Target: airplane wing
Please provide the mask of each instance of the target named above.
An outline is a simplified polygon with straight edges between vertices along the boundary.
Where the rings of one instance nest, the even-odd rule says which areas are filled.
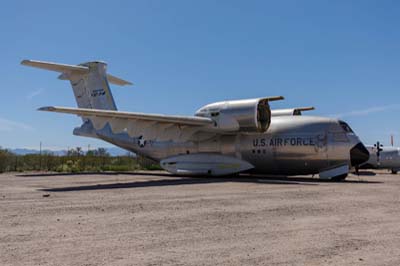
[[[215,123],[212,119],[208,118],[193,116],[180,116],[156,114],[151,114],[105,110],[77,108],[59,107],[51,107],[44,107],[37,109],[40,111],[45,111],[70,114],[76,115],[86,119],[90,120],[95,130],[100,131],[104,129],[108,124],[114,134],[126,133],[131,137],[135,137],[144,135],[149,139],[156,139],[160,141],[175,140],[187,140],[200,137],[195,133],[203,133],[204,137],[211,136],[219,133],[214,128]],[[77,131],[73,133],[81,136]]]
[[[74,114],[83,117],[90,117],[107,118],[114,119],[137,120],[152,122],[165,123],[182,125],[183,126],[207,126],[215,124],[212,119],[208,118],[192,116],[178,116],[158,114],[151,114],[130,112],[126,112],[107,110],[88,109],[82,108],[56,107],[51,106],[49,107],[44,107],[37,109],[40,111],[56,112],[59,113]]]

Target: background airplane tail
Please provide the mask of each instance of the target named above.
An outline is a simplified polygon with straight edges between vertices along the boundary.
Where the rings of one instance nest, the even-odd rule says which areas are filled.
[[[61,74],[58,79],[65,80],[69,80],[73,89],[76,101],[79,108],[110,110],[117,110],[115,102],[110,89],[109,82],[118,85],[131,85],[131,83],[106,73],[107,68],[107,64],[103,62],[90,62],[77,65],[69,65],[46,62],[28,60],[24,60],[20,64],[58,72],[62,73]]]

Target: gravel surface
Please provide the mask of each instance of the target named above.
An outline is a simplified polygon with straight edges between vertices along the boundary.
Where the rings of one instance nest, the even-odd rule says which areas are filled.
[[[400,265],[400,176],[386,174],[386,172],[368,173],[359,177],[353,176],[345,183],[331,183],[309,178],[210,178],[186,178],[174,177],[161,172],[152,173],[66,175],[36,174],[0,174],[0,265],[308,265]]]

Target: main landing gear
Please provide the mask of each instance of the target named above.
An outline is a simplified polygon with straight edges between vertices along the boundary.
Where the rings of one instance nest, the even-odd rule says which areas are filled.
[[[348,175],[349,171],[349,166],[346,164],[340,166],[328,169],[319,173],[319,175],[320,179],[332,181],[336,182],[340,182],[345,180]]]

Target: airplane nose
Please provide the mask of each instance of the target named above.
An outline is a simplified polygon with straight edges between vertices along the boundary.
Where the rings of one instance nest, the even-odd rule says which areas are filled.
[[[351,149],[350,154],[351,161],[351,165],[354,166],[360,165],[368,161],[369,159],[370,154],[369,153],[365,146],[361,143],[361,142]]]

